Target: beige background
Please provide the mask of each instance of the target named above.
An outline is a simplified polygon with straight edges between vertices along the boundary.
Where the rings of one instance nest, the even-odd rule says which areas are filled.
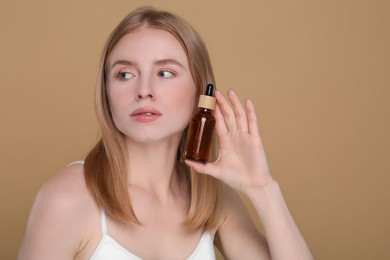
[[[101,1],[48,1],[2,1],[0,5],[0,88],[1,133],[0,138],[0,204],[0,259],[15,259],[26,221],[35,194],[44,181],[69,162],[83,158],[99,136],[92,102],[98,58],[106,37],[115,25],[133,8],[143,4],[155,5],[178,13],[194,25],[204,38],[209,48],[219,88],[225,91],[232,86],[243,97],[249,96],[254,99],[260,122],[261,132],[273,174],[281,185],[290,208],[295,218],[317,259],[389,259],[390,222],[390,157],[390,50],[390,1],[369,0],[313,1],[309,0],[283,1],[244,0],[236,1]]]

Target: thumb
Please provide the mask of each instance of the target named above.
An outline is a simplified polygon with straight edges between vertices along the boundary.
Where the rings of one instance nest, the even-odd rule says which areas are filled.
[[[209,175],[213,177],[217,178],[216,174],[217,172],[217,168],[215,164],[216,163],[208,163],[198,162],[190,160],[185,160],[185,163],[196,171],[200,173]]]

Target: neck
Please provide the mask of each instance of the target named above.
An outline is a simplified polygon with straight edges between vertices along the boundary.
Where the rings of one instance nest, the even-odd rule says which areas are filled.
[[[177,148],[181,137],[168,140],[161,141],[150,143],[138,143],[131,140],[127,141],[129,161],[128,168],[128,182],[129,186],[138,188],[158,194],[161,197],[175,190],[179,183],[176,166],[177,154]]]

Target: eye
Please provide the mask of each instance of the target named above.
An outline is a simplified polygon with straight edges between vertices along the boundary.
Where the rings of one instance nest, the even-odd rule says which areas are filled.
[[[170,78],[174,76],[175,74],[173,72],[166,70],[162,70],[160,71],[159,71],[158,75],[163,78]]]
[[[126,71],[120,71],[117,76],[120,80],[126,80],[131,78],[134,77],[134,74],[131,73]]]

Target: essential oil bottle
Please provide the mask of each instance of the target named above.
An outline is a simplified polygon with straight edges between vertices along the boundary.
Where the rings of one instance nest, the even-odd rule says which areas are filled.
[[[188,159],[204,162],[207,162],[209,158],[209,151],[211,146],[213,134],[215,126],[215,119],[211,112],[215,107],[216,100],[213,94],[214,90],[214,86],[212,84],[208,84],[204,95],[200,95],[197,113],[193,115],[189,125],[184,156],[187,160]]]

